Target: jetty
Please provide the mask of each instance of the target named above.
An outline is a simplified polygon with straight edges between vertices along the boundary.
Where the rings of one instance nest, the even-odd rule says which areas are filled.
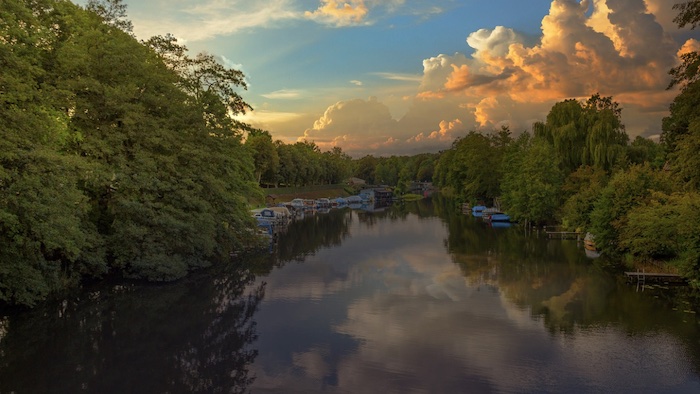
[[[575,239],[580,240],[582,235],[582,234],[578,232],[558,231],[546,231],[548,238],[563,239]]]
[[[627,276],[627,282],[630,284],[636,284],[639,290],[640,286],[643,290],[645,284],[649,283],[654,284],[677,285],[684,285],[688,283],[685,278],[677,274],[669,273],[659,273],[639,271],[631,271],[623,273]]]

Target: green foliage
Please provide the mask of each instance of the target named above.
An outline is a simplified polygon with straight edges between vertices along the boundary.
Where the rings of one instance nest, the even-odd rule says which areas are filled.
[[[567,177],[562,187],[563,197],[565,201],[561,210],[561,217],[563,226],[570,230],[586,231],[590,226],[590,214],[593,209],[594,203],[607,183],[608,177],[605,171],[588,166],[583,166],[571,174]]]
[[[546,139],[554,148],[556,153],[560,158],[562,167],[566,173],[571,173],[583,164],[601,168],[610,171],[616,165],[624,162],[628,138],[624,130],[624,126],[621,122],[621,107],[609,97],[605,97],[595,94],[586,101],[566,100],[554,105],[548,114],[546,123],[536,123],[533,128],[536,137]]]
[[[356,161],[355,167],[355,171],[354,176],[360,179],[365,180],[369,184],[375,184],[375,170],[378,163],[378,159],[373,156],[368,155],[363,157]]]
[[[691,29],[695,29],[700,22],[700,1],[697,0],[684,1],[686,2],[674,4],[672,8],[675,10],[678,10],[678,15],[674,18],[674,22],[676,22],[680,28],[690,25]]]
[[[247,208],[249,200],[261,200],[262,194],[255,181],[253,157],[241,142],[242,125],[228,116],[249,109],[233,89],[244,86],[242,73],[222,67],[206,54],[190,60],[185,51],[178,53],[187,70],[175,68],[163,53],[136,41],[130,34],[121,1],[89,2],[89,12],[69,2],[47,0],[28,2],[4,0],[0,12],[0,77],[3,93],[0,99],[0,128],[4,131],[0,147],[0,303],[33,305],[54,291],[76,284],[85,276],[97,277],[112,269],[132,277],[159,280],[174,280],[249,242],[251,222]]]
[[[670,116],[663,118],[663,127],[662,140],[668,152],[676,151],[676,143],[683,136],[689,133],[689,125],[696,121],[700,115],[700,54],[695,50],[681,55],[682,64],[668,71],[672,79],[668,87],[681,86],[681,93],[676,96],[670,106]],[[676,4],[672,7],[680,12],[674,20],[681,28],[689,24],[692,29],[696,28],[700,19],[700,1],[694,0]]]
[[[661,169],[665,162],[665,153],[662,145],[647,138],[637,136],[628,147],[626,156],[629,160],[630,164],[641,164],[648,163],[655,169]]]
[[[279,156],[272,139],[272,136],[267,132],[259,130],[251,130],[246,138],[245,145],[250,150],[254,160],[255,172],[258,183],[261,182],[263,174],[275,174],[279,166]]]
[[[504,179],[501,187],[503,204],[510,216],[517,220],[539,223],[552,221],[560,204],[563,176],[558,158],[553,147],[548,142],[541,138],[532,138],[528,133],[523,133],[508,149],[503,162]]]
[[[324,183],[333,184],[339,184],[351,176],[353,169],[353,165],[351,157],[342,151],[341,147],[334,147],[331,151],[323,152],[322,157],[322,166],[324,170],[323,181]]]
[[[629,171],[623,171],[616,173],[602,190],[595,202],[590,217],[590,232],[596,236],[596,246],[603,252],[611,255],[626,252],[628,247],[620,243],[620,234],[628,222],[628,213],[633,209],[643,204],[647,204],[653,191],[668,193],[672,190],[672,182],[666,173],[655,171],[648,165],[630,167]]]
[[[688,134],[680,136],[676,142],[676,148],[669,156],[670,167],[677,180],[689,190],[700,190],[700,155],[697,153],[700,152],[700,117],[690,123],[688,129]]]
[[[509,129],[505,127],[500,130],[485,134],[474,131],[469,132],[466,136],[455,141],[451,150],[443,153],[435,166],[435,176],[436,184],[442,188],[450,188],[456,192],[462,200],[477,201],[491,201],[500,195],[500,186],[503,173],[501,167],[502,158],[507,147],[512,141]]]
[[[651,195],[648,203],[635,207],[627,213],[627,224],[620,233],[620,246],[627,249],[632,256],[639,260],[645,261],[676,258],[685,253],[687,249],[698,243],[697,236],[700,232],[700,196],[696,193],[680,193],[668,194],[657,192]]]

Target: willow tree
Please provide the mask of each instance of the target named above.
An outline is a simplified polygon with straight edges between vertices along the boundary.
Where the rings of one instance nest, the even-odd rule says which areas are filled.
[[[582,165],[587,165],[608,170],[625,158],[628,137],[624,130],[624,126],[621,121],[621,109],[618,103],[613,101],[611,97],[605,97],[595,94],[585,101],[569,99],[554,105],[547,116],[546,123],[539,122],[534,125],[533,129],[536,137],[545,139],[552,145],[562,164],[562,168],[569,174]]]

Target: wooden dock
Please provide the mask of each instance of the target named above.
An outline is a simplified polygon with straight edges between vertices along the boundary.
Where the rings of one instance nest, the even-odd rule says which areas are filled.
[[[681,276],[676,274],[668,273],[659,273],[645,272],[624,272],[627,277],[628,283],[635,283],[635,281],[637,285],[643,285],[647,283],[662,284],[686,284],[686,280]]]
[[[582,234],[578,232],[556,231],[546,231],[548,238],[565,239],[575,239],[579,240],[582,238]]]

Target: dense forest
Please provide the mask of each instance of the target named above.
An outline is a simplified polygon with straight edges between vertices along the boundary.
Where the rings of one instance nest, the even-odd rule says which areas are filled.
[[[259,199],[261,194],[255,178],[253,156],[241,140],[246,127],[231,116],[250,109],[236,91],[246,87],[241,72],[224,68],[208,53],[192,57],[171,37],[156,37],[141,43],[134,38],[121,1],[89,2],[86,10],[66,0],[0,0],[0,8],[0,194],[0,303],[33,305],[53,291],[73,286],[83,278],[98,277],[110,272],[157,281],[178,279],[190,270],[207,264],[250,242],[249,200]]]
[[[109,273],[155,281],[175,280],[254,242],[249,207],[262,201],[263,187],[338,184],[351,175],[370,183],[394,186],[401,195],[412,181],[433,181],[443,192],[462,201],[492,203],[496,200],[516,220],[535,224],[561,223],[567,228],[594,233],[600,251],[625,261],[664,261],[700,286],[700,79],[698,52],[684,54],[680,65],[670,71],[671,86],[681,87],[664,122],[661,143],[638,137],[630,142],[620,118],[622,109],[612,98],[595,94],[587,100],[565,100],[553,106],[546,120],[514,138],[507,127],[490,132],[472,131],[443,152],[406,156],[351,158],[338,147],[324,153],[311,141],[288,144],[273,139],[270,133],[237,121],[236,116],[252,109],[239,93],[247,87],[242,72],[222,66],[213,55],[202,53],[193,56],[171,36],[158,36],[142,41],[135,39],[122,0],[90,0],[85,9],[65,0],[0,0],[0,279],[0,305],[33,305],[55,291],[78,285],[84,278],[99,278]],[[678,4],[677,24],[695,29],[699,23],[700,0]]]

